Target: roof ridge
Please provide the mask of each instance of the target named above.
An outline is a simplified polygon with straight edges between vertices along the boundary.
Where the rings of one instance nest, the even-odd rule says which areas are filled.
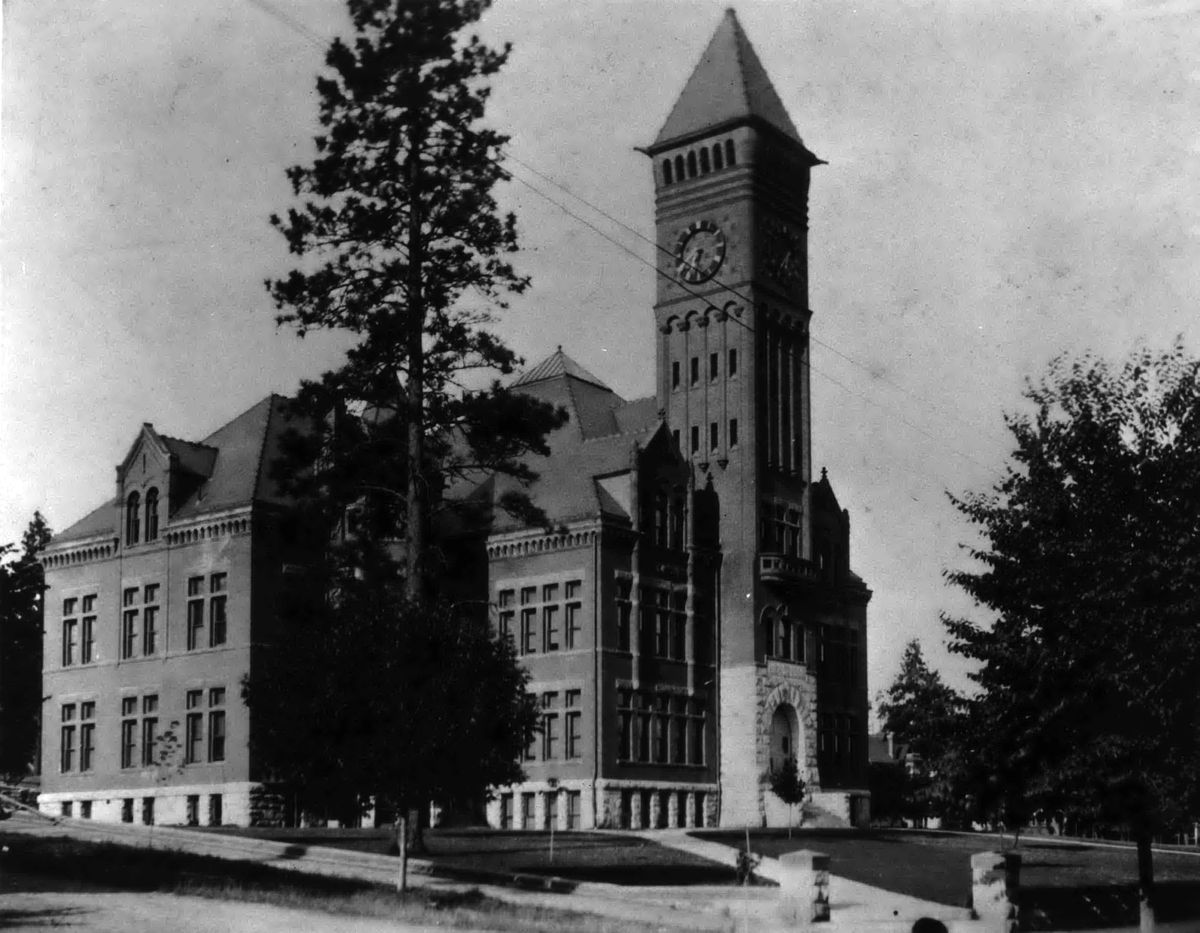
[[[273,391],[266,397],[267,407],[267,413],[264,426],[259,441],[258,452],[255,465],[254,480],[250,499],[252,503],[257,500],[260,488],[263,462],[267,445],[267,440],[270,435],[273,420],[275,416],[275,403],[276,395]]]

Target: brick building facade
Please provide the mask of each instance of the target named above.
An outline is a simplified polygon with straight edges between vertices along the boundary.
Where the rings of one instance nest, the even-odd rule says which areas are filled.
[[[867,815],[866,585],[849,569],[849,523],[825,474],[812,477],[806,196],[811,169],[821,161],[805,147],[735,17],[725,16],[648,153],[654,174],[659,271],[654,304],[656,395],[627,402],[560,349],[516,379],[514,388],[566,408],[570,421],[549,438],[550,455],[531,464],[540,477],[529,491],[554,530],[509,524],[497,508],[494,523],[460,550],[474,554],[456,584],[490,604],[497,630],[515,642],[543,708],[543,729],[526,753],[526,782],[497,790],[486,813],[492,825],[526,829],[781,824],[788,811],[767,789],[769,769],[794,754],[813,793],[810,809],[837,823],[863,823]],[[267,469],[283,425],[280,400],[271,397],[198,445],[163,437],[146,425],[117,472],[117,496],[55,539],[46,551],[47,607],[44,809],[100,818],[240,823],[278,819],[248,746],[251,724],[239,690],[275,626],[275,596],[289,562],[276,522],[286,505]],[[492,477],[456,493],[499,502],[507,481]],[[166,723],[179,745],[154,738]]]

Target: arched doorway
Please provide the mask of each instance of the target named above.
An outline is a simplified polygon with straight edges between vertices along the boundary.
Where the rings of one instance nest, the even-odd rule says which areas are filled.
[[[783,761],[798,754],[797,739],[799,732],[799,725],[797,713],[794,707],[787,703],[782,703],[775,710],[772,716],[770,731],[770,753],[769,768],[773,771],[782,765]]]

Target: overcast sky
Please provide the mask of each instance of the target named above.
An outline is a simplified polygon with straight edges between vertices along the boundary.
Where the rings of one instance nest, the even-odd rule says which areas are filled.
[[[1122,356],[1140,342],[1162,348],[1177,335],[1200,354],[1200,3],[873,2],[760,0],[736,5],[740,19],[808,147],[829,163],[814,172],[810,212],[814,454],[852,515],[852,564],[876,592],[869,609],[871,695],[891,682],[904,641],[919,636],[931,660],[961,686],[964,667],[945,653],[938,613],[972,611],[941,579],[973,538],[944,493],[985,489],[998,478],[1009,449],[1002,413],[1020,409],[1022,384],[1062,351]],[[3,214],[0,220],[0,540],[16,539],[36,507],[61,530],[113,494],[115,470],[145,420],[165,434],[198,440],[272,391],[284,393],[338,361],[339,339],[277,331],[262,280],[289,269],[287,253],[266,219],[290,204],[285,166],[311,158],[316,112],[315,80],[327,41],[346,25],[336,0],[7,0],[3,26]],[[698,0],[499,0],[480,28],[486,39],[513,41],[514,55],[496,83],[490,120],[511,135],[512,171],[542,193],[514,182],[502,194],[524,232],[520,266],[534,281],[499,330],[532,364],[559,345],[628,398],[653,392],[652,192],[649,162],[634,148],[652,141],[728,4]],[[602,228],[623,250],[564,212],[545,195]]]

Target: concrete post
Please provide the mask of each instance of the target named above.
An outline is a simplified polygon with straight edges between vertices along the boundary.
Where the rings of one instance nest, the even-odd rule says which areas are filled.
[[[780,887],[781,891],[780,910],[782,918],[790,926],[830,921],[829,886],[829,872],[830,858],[827,854],[805,850],[780,855]]]
[[[974,912],[979,919],[987,922],[991,929],[1005,933],[1016,933],[1018,926],[1018,915],[1017,898],[1019,887],[1020,856],[1014,853],[982,852],[971,855],[972,889],[972,903]]]

